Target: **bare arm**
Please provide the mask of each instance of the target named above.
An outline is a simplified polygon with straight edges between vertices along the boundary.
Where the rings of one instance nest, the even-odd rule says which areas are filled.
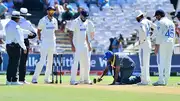
[[[38,39],[41,40],[41,31],[43,30],[38,29],[37,34],[38,32]]]
[[[8,11],[8,8],[6,8],[0,15],[1,16],[6,12]]]
[[[5,42],[4,43],[3,39],[0,39],[0,44],[4,44]]]
[[[102,79],[104,75],[106,75],[108,71],[108,65],[104,70],[102,75],[101,75],[99,79]]]
[[[71,48],[72,46],[72,51],[75,52],[75,47],[73,41],[73,31],[68,31],[70,40]]]
[[[159,51],[159,44],[155,44],[155,49],[154,53],[157,55]]]
[[[91,47],[89,42],[87,34],[86,35],[86,41],[88,45],[89,51],[91,51]]]
[[[119,71],[120,73],[120,66],[116,66],[115,71],[114,79],[113,84],[115,84],[116,80],[117,82]]]
[[[91,39],[94,40],[94,36],[95,34],[96,33],[92,32],[89,34],[91,35]]]

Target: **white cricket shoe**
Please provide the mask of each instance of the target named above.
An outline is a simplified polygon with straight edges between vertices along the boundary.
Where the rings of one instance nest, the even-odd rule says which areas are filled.
[[[45,80],[44,83],[45,84],[53,84],[53,82]]]
[[[85,79],[84,84],[88,84],[91,85],[94,84],[90,81],[86,81]]]
[[[32,79],[31,83],[33,84],[37,84],[37,82],[38,84],[37,79]]]
[[[7,81],[6,80],[6,85],[11,85],[11,82]]]
[[[23,83],[17,82],[11,82],[11,85],[23,85]]]
[[[75,81],[70,81],[70,85],[78,85],[79,83]]]
[[[162,82],[156,81],[158,82],[156,82],[151,85],[156,86],[164,86],[168,85]]]
[[[29,82],[25,81],[18,81],[21,83],[26,84],[31,84]]]
[[[151,84],[147,82],[140,82],[138,83],[136,84],[140,86],[145,86]]]
[[[81,81],[77,82],[80,84],[84,84],[84,81],[79,80]]]

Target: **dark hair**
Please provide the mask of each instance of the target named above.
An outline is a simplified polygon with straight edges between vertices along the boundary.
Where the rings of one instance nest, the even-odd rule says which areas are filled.
[[[15,17],[11,17],[11,20],[17,21],[16,20],[20,18]]]
[[[147,19],[151,21],[151,17],[148,16]]]
[[[143,18],[145,17],[142,15],[138,17]]]
[[[162,17],[165,17],[165,14],[158,14]]]

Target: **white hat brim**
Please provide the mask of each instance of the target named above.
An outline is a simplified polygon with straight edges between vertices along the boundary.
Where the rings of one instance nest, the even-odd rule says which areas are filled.
[[[29,16],[33,15],[29,13],[24,14],[22,13],[19,15]]]

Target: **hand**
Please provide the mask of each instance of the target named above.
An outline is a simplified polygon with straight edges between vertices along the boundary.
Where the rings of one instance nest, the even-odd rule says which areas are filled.
[[[72,51],[73,52],[77,51],[76,50],[74,46],[71,47]]]
[[[97,81],[97,82],[101,82],[102,80],[102,78],[98,78]]]
[[[154,53],[157,55],[159,51],[159,45],[155,45],[155,48]]]
[[[28,53],[27,52],[27,50],[24,50],[24,54]]]
[[[88,50],[89,48],[89,52],[90,51],[93,49],[89,46]]]

